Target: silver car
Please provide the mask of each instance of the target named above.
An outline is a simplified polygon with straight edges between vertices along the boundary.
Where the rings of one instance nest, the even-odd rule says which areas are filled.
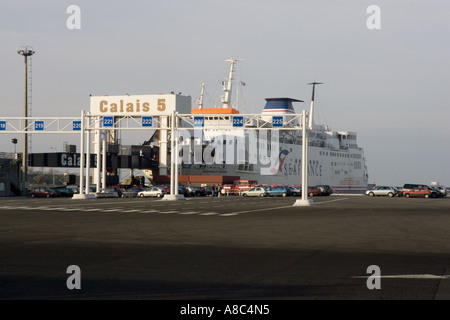
[[[365,194],[372,197],[377,196],[384,196],[393,197],[397,195],[398,191],[397,189],[391,186],[376,186],[372,189],[368,190],[366,190]]]
[[[248,190],[243,192],[242,195],[243,196],[245,197],[254,196],[264,197],[266,193],[266,189],[263,187],[253,187]]]
[[[164,188],[154,187],[150,187],[138,192],[137,195],[139,197],[157,197],[159,198],[163,196],[167,193],[165,189]]]

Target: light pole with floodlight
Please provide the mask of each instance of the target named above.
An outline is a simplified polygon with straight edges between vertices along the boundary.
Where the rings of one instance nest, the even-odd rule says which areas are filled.
[[[28,57],[32,56],[35,52],[28,46],[23,49],[17,50],[17,53],[24,56],[25,70],[25,77],[24,100],[24,131],[28,131],[27,130],[28,122],[26,118],[28,117]],[[23,150],[22,159],[22,192],[26,194],[26,190],[28,178],[28,136],[26,132],[24,134]]]

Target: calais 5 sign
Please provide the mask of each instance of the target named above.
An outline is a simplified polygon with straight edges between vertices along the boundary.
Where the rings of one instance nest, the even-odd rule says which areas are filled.
[[[172,94],[167,95],[136,95],[114,96],[93,96],[90,100],[90,110],[92,115],[111,116],[138,116],[159,115],[164,116],[171,115],[174,110],[190,113],[191,99],[190,97]]]

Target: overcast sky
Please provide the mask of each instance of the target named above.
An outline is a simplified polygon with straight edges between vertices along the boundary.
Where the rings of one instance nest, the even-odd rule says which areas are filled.
[[[212,106],[220,103],[221,83],[227,73],[226,59],[232,57],[244,59],[237,64],[237,79],[246,83],[240,92],[240,111],[247,113],[260,113],[267,97],[290,97],[306,101],[294,104],[298,113],[309,107],[311,87],[306,84],[313,81],[325,82],[316,91],[316,123],[331,125],[331,129],[357,132],[359,145],[364,148],[369,172],[369,183],[396,185],[437,181],[450,187],[450,104],[450,2],[446,0],[339,0],[163,0],[144,1],[54,0],[0,0],[0,116],[23,116],[24,62],[16,52],[19,47],[29,44],[36,52],[32,59],[32,116],[79,116],[82,109],[89,111],[89,95],[154,94],[176,92],[191,96],[194,107],[200,92],[201,83],[206,82],[205,104]],[[51,152],[54,146],[61,152],[64,142],[79,144],[79,137],[73,136],[33,135],[32,152]],[[66,11],[71,4],[81,8],[81,29],[70,30],[66,23],[70,15]],[[366,21],[373,15],[366,11],[371,4],[380,7],[380,29],[369,29]],[[12,136],[0,135],[0,152],[13,152]],[[149,137],[139,137],[129,144],[140,144]],[[22,149],[19,135],[18,151]]]

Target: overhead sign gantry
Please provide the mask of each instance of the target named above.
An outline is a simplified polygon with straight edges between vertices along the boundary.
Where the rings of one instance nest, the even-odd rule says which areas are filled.
[[[100,188],[100,181],[105,182],[106,141],[105,132],[114,132],[118,130],[157,130],[161,133],[159,137],[160,149],[160,170],[167,172],[168,165],[168,134],[171,133],[171,150],[177,150],[178,152],[171,152],[170,170],[171,182],[171,195],[167,199],[180,199],[178,191],[179,139],[181,131],[194,129],[209,130],[265,130],[302,131],[302,199],[295,202],[294,206],[310,205],[314,202],[308,200],[307,182],[308,116],[306,110],[301,114],[290,114],[286,116],[263,114],[246,114],[216,115],[218,120],[213,122],[207,121],[211,114],[201,114],[200,110],[194,114],[191,113],[191,97],[172,94],[168,95],[114,96],[101,96],[91,97],[91,112],[82,111],[80,118],[27,117],[27,127],[23,127],[24,119],[19,117],[0,118],[0,133],[46,133],[50,134],[75,133],[80,135],[80,154],[85,154],[88,160],[90,156],[91,134],[95,134],[96,155],[103,154],[102,164],[98,163],[94,176],[97,176],[97,193]],[[85,192],[84,184],[88,185],[90,180],[89,173],[89,162],[85,163],[85,156],[80,156],[80,194],[73,199],[82,199],[96,196]],[[102,171],[104,176],[99,177]]]

